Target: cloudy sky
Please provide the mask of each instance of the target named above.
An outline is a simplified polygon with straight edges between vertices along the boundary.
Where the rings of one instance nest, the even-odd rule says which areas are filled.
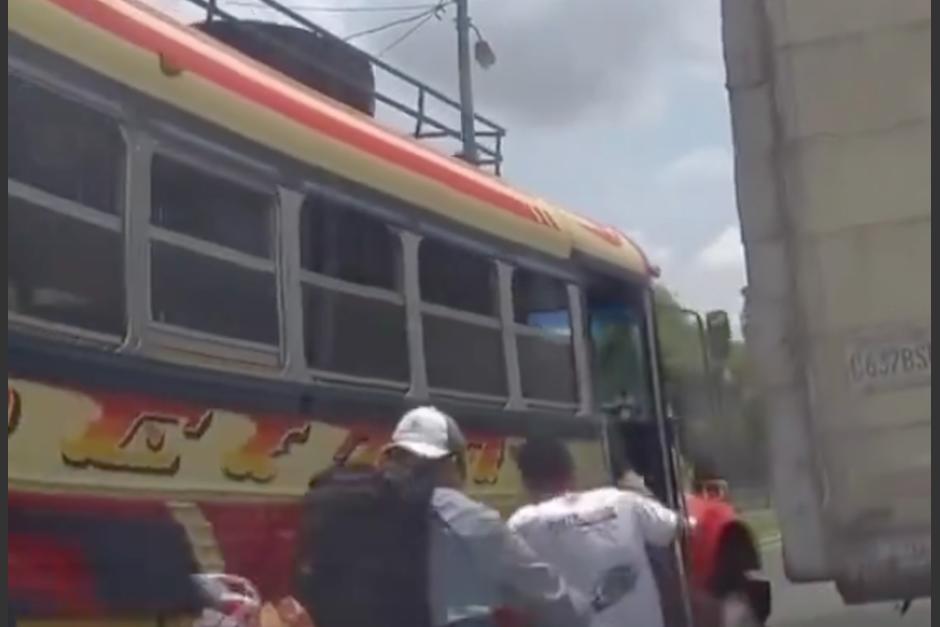
[[[474,83],[477,111],[507,127],[504,177],[514,185],[593,218],[616,225],[639,241],[663,271],[662,281],[687,305],[699,309],[724,308],[737,320],[741,307],[740,291],[746,281],[735,207],[730,129],[721,52],[719,0],[469,0],[472,20],[497,55],[497,64],[488,70],[475,69]],[[449,94],[457,95],[454,10],[449,4],[439,19],[431,19],[387,51],[417,20],[355,39],[355,43]],[[419,14],[427,0],[280,0],[339,35],[346,36]],[[259,0],[219,0],[219,5],[245,16],[264,17]],[[188,0],[155,0],[183,17]],[[398,86],[378,79],[380,88],[400,92]],[[379,10],[404,5],[413,5],[408,11]]]

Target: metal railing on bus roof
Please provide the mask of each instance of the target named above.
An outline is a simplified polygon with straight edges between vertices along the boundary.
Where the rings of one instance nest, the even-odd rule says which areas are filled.
[[[463,146],[459,120],[460,104],[452,98],[361,49],[355,49],[371,64],[372,70],[402,83],[415,94],[415,102],[413,106],[403,99],[394,97],[376,87],[372,95],[376,100],[414,121],[414,127],[407,132],[416,139],[452,141],[458,146]],[[502,167],[502,144],[507,130],[481,114],[474,114],[474,134],[479,154],[475,165],[490,168],[499,177]],[[301,28],[338,45],[349,47],[349,43],[318,25],[297,11],[276,0],[255,0],[259,8],[267,8],[288,22],[279,22]],[[299,52],[283,42],[256,31],[251,34],[295,59],[354,88],[358,88],[352,77],[341,72],[335,67]],[[207,22],[217,19],[229,20],[236,25],[254,28],[250,22],[225,10],[225,0],[185,0],[204,10]],[[430,114],[428,110],[435,105],[457,116],[457,121],[453,125]],[[243,8],[245,3],[240,1],[229,6]],[[462,148],[452,153],[460,158]],[[438,146],[445,149],[450,146]]]

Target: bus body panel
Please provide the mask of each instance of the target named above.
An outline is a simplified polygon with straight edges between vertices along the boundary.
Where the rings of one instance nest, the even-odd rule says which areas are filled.
[[[147,624],[113,618],[124,604],[133,607],[166,601],[164,591],[154,584],[154,578],[164,581],[174,572],[186,572],[190,554],[198,571],[249,573],[265,599],[290,595],[292,565],[302,496],[313,475],[339,461],[374,462],[390,434],[388,420],[354,416],[314,418],[152,396],[144,393],[39,381],[33,378],[8,378],[9,485],[9,592],[12,605],[27,625],[81,625],[83,620],[104,620],[109,626]],[[469,426],[469,492],[507,516],[524,503],[524,493],[510,451],[525,437],[526,427],[509,428],[513,435],[474,429]],[[718,566],[721,534],[741,520],[727,503],[687,495],[694,520],[688,575],[694,589],[706,591]],[[602,439],[590,439],[591,429],[568,439],[581,489],[609,484]],[[149,566],[145,575],[120,563],[140,563],[140,555]]]
[[[776,504],[781,525],[788,577],[800,581],[835,581],[847,602],[859,602],[930,594],[930,382],[931,378],[930,231],[930,3],[926,0],[889,2],[846,0],[821,2],[727,0],[723,1],[725,50],[736,156],[737,196],[748,269],[745,336],[758,365],[769,416]]]
[[[337,461],[376,462],[391,430],[390,420],[401,413],[402,407],[372,405],[372,413],[357,414],[351,403],[348,414],[341,400],[331,404],[332,413],[304,416],[226,407],[224,402],[209,405],[126,392],[15,378],[8,380],[8,398],[16,400],[8,413],[9,483],[12,490],[59,491],[116,496],[163,495],[170,499],[218,497],[248,499],[295,500],[304,494],[311,478]],[[469,441],[469,479],[473,494],[506,513],[521,505],[522,491],[518,475],[508,453],[528,429],[508,415],[503,433],[488,434],[475,425],[471,413],[453,411],[467,426]],[[586,425],[583,436],[571,444],[579,477],[590,487],[610,482],[599,436],[590,439],[592,428]]]
[[[43,624],[42,617],[94,615],[91,624],[109,623],[108,601],[129,602],[123,594],[144,594],[120,557],[148,552],[164,560],[191,550],[201,570],[231,569],[251,573],[265,567],[257,585],[275,595],[287,585],[292,529],[299,500],[312,476],[338,458],[374,459],[400,413],[417,402],[398,390],[321,378],[305,368],[303,353],[294,365],[278,354],[256,368],[236,363],[224,340],[199,345],[212,359],[188,359],[184,350],[157,350],[147,333],[154,322],[145,305],[127,313],[130,327],[115,341],[89,338],[64,324],[49,328],[11,321],[8,331],[8,429],[11,544],[17,577],[11,576],[10,596],[25,607],[22,624]],[[136,104],[138,95],[178,110],[185,121],[196,119],[300,165],[301,178],[318,171],[363,185],[390,198],[388,212],[414,208],[440,214],[455,231],[470,226],[473,241],[489,234],[535,258],[552,257],[578,278],[594,270],[643,298],[654,270],[641,251],[617,230],[577,217],[392,133],[244,57],[129,0],[11,0],[9,74],[20,73],[99,103],[109,100],[54,63],[45,68],[40,60],[54,58],[119,88],[106,110],[133,134],[171,122]],[[471,446],[471,493],[506,515],[521,503],[524,492],[507,452],[527,434],[553,432],[569,441],[583,488],[612,482],[601,426],[585,382],[583,405],[505,407],[505,403],[425,394],[467,428]],[[120,213],[146,232],[146,218],[123,206]],[[270,172],[273,185],[295,185],[281,172]],[[53,556],[62,557],[53,576],[41,577]],[[100,524],[99,545],[80,541]],[[661,401],[653,398],[649,415],[662,421]],[[665,438],[657,431],[656,450],[669,458]],[[637,342],[654,354],[654,340],[647,336]],[[131,281],[141,269],[126,260]],[[21,47],[43,54],[16,56]],[[565,295],[573,299],[578,286],[569,284]],[[30,535],[40,519],[44,534]],[[181,334],[177,344],[193,343]]]
[[[289,594],[294,544],[301,499],[311,478],[331,464],[345,460],[368,463],[376,460],[390,433],[391,422],[366,415],[324,416],[288,415],[155,397],[140,393],[13,378],[8,379],[8,412],[10,597],[20,616],[106,616],[122,606],[145,607],[150,596],[163,597],[150,578],[166,580],[173,571],[186,572],[185,555],[192,555],[199,571],[248,573],[266,599]],[[508,452],[525,434],[521,427],[514,436],[477,429],[466,418],[469,444],[469,492],[507,515],[521,505],[524,491]],[[568,440],[583,488],[608,483],[601,438]],[[151,566],[146,573],[130,572],[125,564],[140,563],[140,557]],[[401,408],[388,406],[387,413],[394,416]]]

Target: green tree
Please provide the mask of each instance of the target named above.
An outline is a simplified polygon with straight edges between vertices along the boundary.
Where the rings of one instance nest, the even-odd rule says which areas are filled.
[[[682,377],[703,375],[703,357],[701,344],[695,320],[665,287],[660,286],[655,289],[655,301],[660,349],[664,369],[667,376]]]
[[[655,298],[664,392],[670,408],[679,418],[683,441],[695,441],[699,438],[690,438],[690,433],[685,432],[687,427],[694,429],[692,422],[700,422],[708,419],[712,413],[711,398],[708,386],[708,375],[705,370],[704,349],[695,316],[685,307],[664,286],[656,289]]]
[[[733,430],[739,453],[738,458],[742,467],[740,471],[758,483],[765,483],[767,476],[768,449],[765,408],[753,374],[755,370],[743,342],[734,342],[728,365],[728,393],[733,397],[737,404],[735,413],[727,417],[729,428]]]

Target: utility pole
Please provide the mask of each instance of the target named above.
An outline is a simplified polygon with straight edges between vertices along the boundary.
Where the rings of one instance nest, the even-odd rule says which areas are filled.
[[[470,34],[471,24],[469,13],[468,0],[456,0],[457,14],[456,22],[458,47],[459,93],[461,112],[461,118],[462,158],[474,165],[478,165],[478,153],[475,136],[474,119],[475,119],[472,88],[472,66],[470,58]]]

